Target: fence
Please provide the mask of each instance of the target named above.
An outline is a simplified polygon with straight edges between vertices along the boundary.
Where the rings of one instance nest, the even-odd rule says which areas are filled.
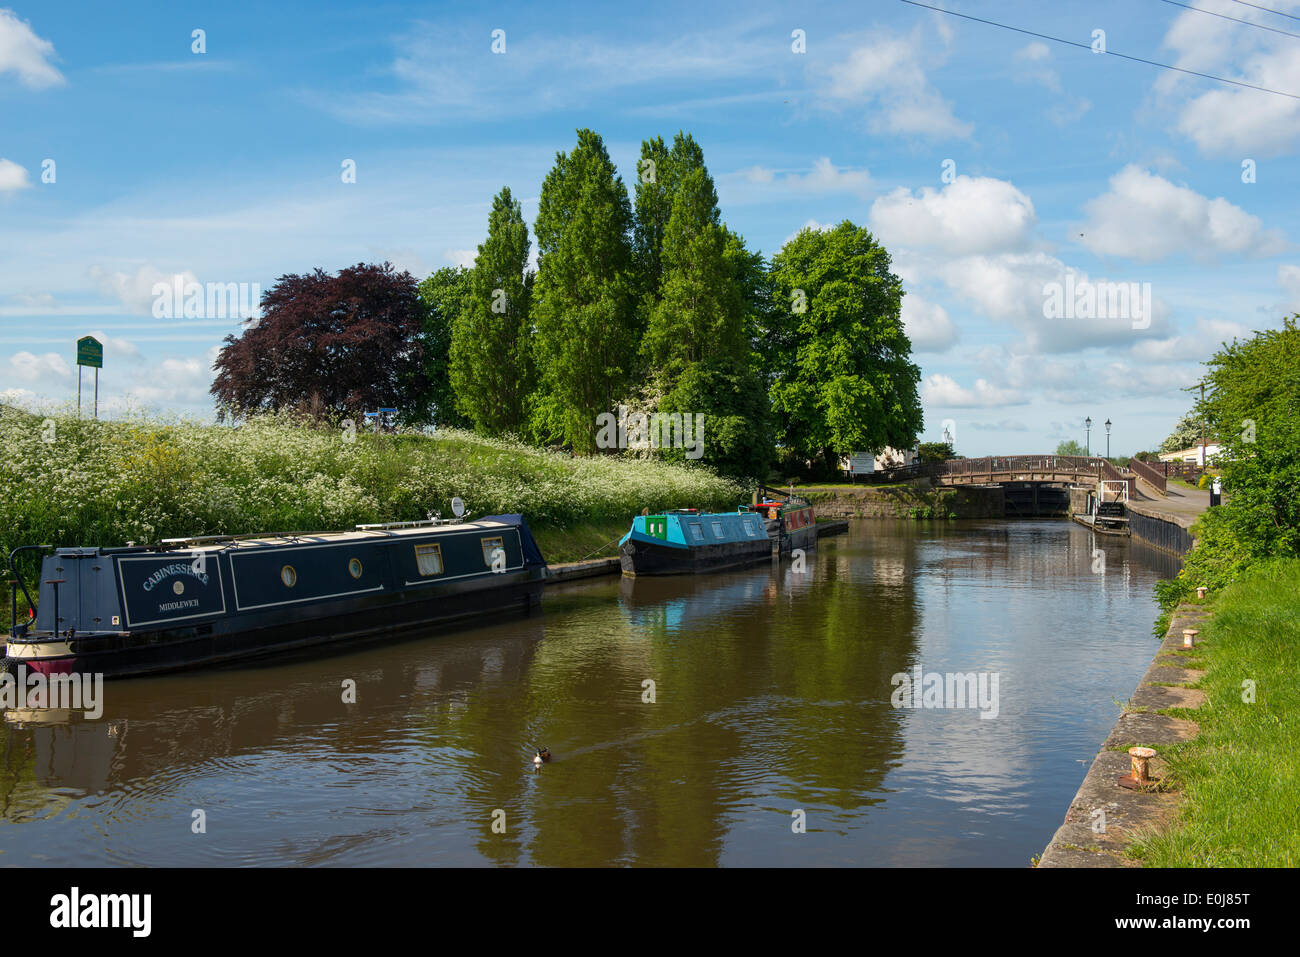
[[[1129,467],[1137,476],[1157,490],[1162,495],[1166,494],[1167,486],[1167,480],[1165,470],[1135,458],[1130,460]]]

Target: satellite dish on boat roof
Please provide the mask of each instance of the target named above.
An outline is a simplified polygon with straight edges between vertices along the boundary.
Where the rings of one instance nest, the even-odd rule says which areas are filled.
[[[465,505],[462,499],[458,497],[454,497],[451,501],[451,507],[454,514],[458,519],[463,516],[465,512]]]

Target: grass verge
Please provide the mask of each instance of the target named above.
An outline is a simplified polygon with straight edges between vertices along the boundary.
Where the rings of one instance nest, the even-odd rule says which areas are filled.
[[[1300,861],[1300,692],[1300,559],[1275,559],[1255,567],[1215,598],[1212,618],[1203,627],[1206,676],[1199,686],[1207,692],[1208,702],[1194,714],[1202,730],[1196,739],[1167,749],[1170,780],[1185,793],[1177,821],[1170,828],[1133,844],[1129,853],[1151,867],[1296,867]]]

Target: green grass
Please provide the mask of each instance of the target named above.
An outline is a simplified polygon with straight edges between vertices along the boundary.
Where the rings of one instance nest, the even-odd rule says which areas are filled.
[[[1176,825],[1135,844],[1129,852],[1151,867],[1300,866],[1300,669],[1300,559],[1276,559],[1256,567],[1221,593],[1213,603],[1213,618],[1202,627],[1206,676],[1200,685],[1208,694],[1208,702],[1193,714],[1201,729],[1199,737],[1163,752],[1170,762],[1169,779],[1185,796]],[[1255,682],[1255,703],[1243,702],[1243,681]]]
[[[135,417],[97,422],[63,414],[37,415],[0,405],[0,544],[6,551],[25,544],[109,546],[195,535],[342,529],[361,523],[423,519],[429,510],[451,516],[450,498],[460,496],[472,515],[521,511],[537,534],[549,561],[580,559],[626,528],[637,513],[687,507],[733,510],[750,492],[704,468],[611,455],[580,458],[458,431],[348,436],[342,429],[312,427],[286,415],[258,417],[237,427]]]

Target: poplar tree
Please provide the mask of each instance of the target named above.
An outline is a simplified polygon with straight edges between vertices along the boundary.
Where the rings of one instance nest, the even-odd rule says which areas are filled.
[[[450,373],[457,409],[472,421],[476,431],[488,435],[523,434],[528,424],[530,407],[536,384],[530,313],[534,274],[527,268],[530,242],[520,206],[506,186],[493,200],[486,239],[479,245],[476,261],[468,276],[468,287],[463,306],[453,325]]]
[[[665,234],[678,188],[684,176],[692,170],[704,168],[703,151],[690,135],[679,131],[669,149],[661,137],[643,141],[635,185],[635,209],[634,247],[642,295],[650,298],[647,306],[658,300],[663,270],[661,257]]]
[[[632,214],[626,187],[619,177],[599,135],[582,128],[574,151],[558,155],[542,186],[535,232],[540,254],[533,309],[541,387],[534,419],[538,431],[548,438],[562,438],[580,453],[596,451],[596,416],[614,410],[617,401],[631,383],[642,332],[637,316],[635,278],[631,240]]]
[[[661,275],[657,301],[652,305],[643,349],[662,396],[659,412],[705,414],[704,462],[727,474],[763,478],[775,452],[765,387],[750,343],[751,315],[760,305],[746,300],[760,290],[761,258],[748,254],[740,237],[730,232],[720,221],[715,185],[701,161],[682,172],[675,189],[670,216],[664,228],[660,253]]]

